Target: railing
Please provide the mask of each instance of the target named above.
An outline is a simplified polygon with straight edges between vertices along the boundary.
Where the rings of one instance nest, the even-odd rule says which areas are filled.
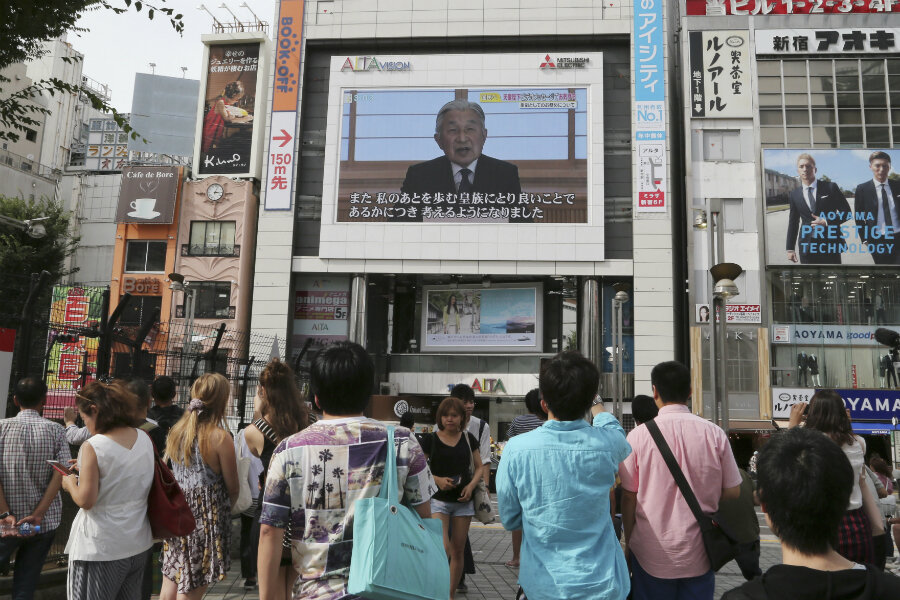
[[[238,21],[223,23],[216,21],[213,26],[214,33],[252,32],[257,31],[268,33],[269,24],[261,21],[253,22],[240,22]]]
[[[52,180],[58,180],[62,172],[57,169],[53,169],[34,160],[19,155],[6,150],[0,150],[0,164],[28,173],[34,174]]]

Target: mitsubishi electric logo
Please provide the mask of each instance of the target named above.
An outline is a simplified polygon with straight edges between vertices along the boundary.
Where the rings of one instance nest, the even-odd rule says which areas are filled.
[[[539,67],[541,69],[585,69],[590,59],[586,57],[556,57],[555,62],[548,53]]]

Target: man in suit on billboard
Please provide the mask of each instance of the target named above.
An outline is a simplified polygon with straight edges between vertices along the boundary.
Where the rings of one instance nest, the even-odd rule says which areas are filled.
[[[860,184],[856,187],[854,211],[860,238],[867,244],[875,264],[900,265],[900,237],[897,233],[900,228],[898,220],[898,206],[900,206],[900,180],[887,180],[891,169],[891,156],[884,151],[876,151],[869,156],[869,167],[873,174],[873,179]]]
[[[517,167],[511,163],[482,154],[482,150],[487,137],[484,112],[479,104],[465,100],[454,100],[444,105],[437,114],[434,139],[445,155],[429,161],[410,165],[400,191],[409,195],[442,193],[447,194],[521,194],[521,188]]]
[[[841,190],[835,183],[825,180],[816,180],[816,163],[811,155],[804,153],[798,156],[797,169],[801,186],[790,193],[789,200],[790,205],[786,244],[787,258],[790,262],[799,262],[803,264],[841,264],[841,253],[847,248],[839,227],[852,216],[849,205]]]

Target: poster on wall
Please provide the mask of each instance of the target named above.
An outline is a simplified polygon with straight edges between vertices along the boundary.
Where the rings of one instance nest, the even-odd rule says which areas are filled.
[[[761,305],[757,304],[726,304],[727,323],[761,323]],[[698,323],[709,323],[711,316],[710,304],[695,304],[695,321]],[[716,323],[721,322],[718,313],[716,316]]]
[[[182,167],[126,167],[122,169],[122,177],[116,216],[116,223],[165,224],[173,223],[177,199],[181,184]]]
[[[542,336],[541,287],[534,285],[525,286],[512,285],[474,288],[442,288],[426,287],[422,315],[423,339],[422,352],[464,352],[479,351],[534,352],[540,348]]]
[[[633,13],[634,65],[634,80],[633,95],[635,107],[634,144],[637,170],[636,175],[637,212],[667,212],[667,164],[665,108],[664,59],[665,54],[664,33],[664,19],[665,3],[661,0],[650,0],[635,7]]]
[[[292,342],[294,354],[299,353],[309,340],[311,344],[306,352],[311,353],[329,344],[348,340],[348,318],[350,299],[350,279],[345,276],[325,276],[303,275],[297,277],[295,288],[293,338]]]
[[[492,223],[588,223],[588,139],[589,95],[586,87],[472,87],[465,88],[343,89],[336,221],[340,223],[393,222],[435,222],[455,224]],[[456,98],[458,108],[441,110]]]
[[[745,30],[730,30],[726,31],[697,31],[689,33],[690,55],[690,98],[693,118],[717,118],[748,117],[752,116],[752,93],[750,83],[750,65],[751,53],[749,45],[749,32]]]
[[[260,48],[260,43],[209,45],[202,123],[200,133],[199,159],[195,162],[197,173],[202,175],[223,174],[243,174],[251,172],[255,122],[256,118],[255,111]]]
[[[900,237],[897,233],[900,221],[900,174],[891,167],[894,160],[900,161],[900,151],[887,149],[767,149],[763,151],[766,202],[765,225],[769,265],[814,264],[823,265],[900,265]]]
[[[96,378],[97,351],[99,339],[90,332],[100,326],[103,288],[99,287],[57,285],[53,287],[51,303],[46,383],[48,388],[47,400],[43,414],[45,418],[62,418],[64,408],[75,404],[75,392]]]

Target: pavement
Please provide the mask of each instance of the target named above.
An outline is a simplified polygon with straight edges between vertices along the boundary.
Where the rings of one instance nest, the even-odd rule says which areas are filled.
[[[468,593],[457,593],[457,600],[511,600],[516,597],[518,569],[508,567],[503,564],[512,558],[511,535],[498,524],[484,525],[474,522],[470,529],[470,538],[477,567],[477,573],[466,577]],[[210,587],[204,598],[208,600],[255,600],[259,598],[258,589],[244,590],[238,562],[233,560],[231,569],[226,579]],[[761,527],[761,551],[760,566],[763,571],[781,561],[781,548],[776,539],[765,525],[761,515],[758,511]],[[720,598],[724,592],[740,585],[745,581],[736,563],[732,561],[723,567],[716,575],[716,599]]]

